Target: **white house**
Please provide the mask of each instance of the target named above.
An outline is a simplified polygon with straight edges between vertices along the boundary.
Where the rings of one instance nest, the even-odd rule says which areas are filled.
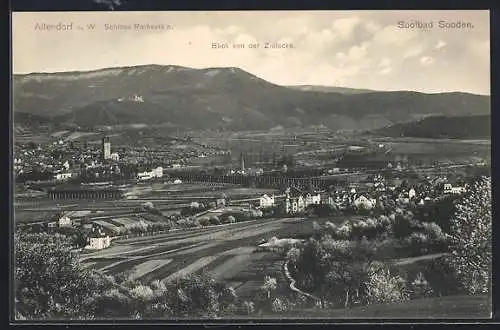
[[[159,178],[163,177],[163,167],[158,167],[152,170],[152,172],[153,176]]]
[[[304,211],[305,207],[305,200],[301,195],[297,197],[291,197],[287,196],[285,200],[285,210],[287,214],[291,214],[300,212]]]
[[[376,201],[377,200],[368,198],[362,195],[360,196],[354,200],[353,204],[356,208],[371,209],[376,206]]]
[[[274,195],[272,196],[268,196],[266,193],[259,198],[259,204],[260,208],[266,208],[273,207],[275,204],[275,199]]]
[[[453,194],[461,194],[466,192],[466,187],[462,187],[458,186],[459,187],[452,187],[451,192]]]
[[[408,192],[408,197],[410,200],[416,196],[416,192],[412,187]]]
[[[111,240],[110,236],[106,235],[104,236],[90,237],[89,240],[89,244],[85,247],[86,249],[97,250],[106,248],[110,246],[111,244]]]
[[[61,228],[66,227],[70,227],[72,226],[72,222],[69,216],[67,215],[63,215],[58,221],[58,226]]]
[[[319,205],[321,202],[321,197],[319,193],[312,195],[314,194],[307,193],[305,199],[305,207],[306,207],[312,204]]]
[[[138,179],[141,180],[148,180],[154,178],[159,178],[163,177],[163,167],[158,167],[150,171],[147,171],[138,173]]]
[[[465,186],[457,186],[455,187],[451,185],[453,184],[446,183],[445,185],[444,183],[443,190],[444,194],[461,194],[467,191]]]
[[[111,153],[110,157],[112,161],[119,161],[120,159],[119,154],[115,152],[113,153]]]
[[[301,195],[299,196],[298,196],[297,200],[297,204],[298,212],[300,212],[304,210],[306,206],[305,204],[305,200],[303,196]]]
[[[147,171],[143,172],[138,173],[138,179],[141,180],[148,180],[152,178],[151,173]]]
[[[72,173],[70,172],[62,172],[54,175],[54,179],[62,181],[62,180],[66,180],[72,177]]]

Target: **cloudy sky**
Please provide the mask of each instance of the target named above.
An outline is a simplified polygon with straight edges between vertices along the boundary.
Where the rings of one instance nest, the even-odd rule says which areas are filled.
[[[215,67],[239,67],[274,83],[285,85],[321,85],[384,90],[413,90],[425,92],[461,91],[482,94],[490,94],[490,68],[489,13],[484,11],[289,11],[268,12],[146,12],[14,13],[12,18],[13,68],[14,73],[71,71],[146,64],[171,64],[198,68]],[[34,29],[37,23],[54,24],[73,23],[72,31],[46,31]],[[134,24],[162,24],[166,29],[155,31],[138,31],[133,29]],[[416,22],[433,22],[433,28],[400,28],[400,22],[411,23]],[[469,28],[439,28],[439,21],[471,23]],[[262,46],[267,42],[292,43],[294,48],[286,49],[266,49]],[[106,30],[106,24],[132,25],[132,29],[117,31]],[[228,43],[230,49],[212,49],[213,42]],[[232,43],[245,43],[245,49],[232,49]],[[260,44],[259,49],[249,49],[248,44]],[[86,27],[91,24],[96,24],[93,30]]]

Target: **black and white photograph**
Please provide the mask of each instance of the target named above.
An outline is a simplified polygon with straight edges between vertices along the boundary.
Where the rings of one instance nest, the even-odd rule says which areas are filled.
[[[12,233],[12,289],[13,321],[71,321],[228,320],[311,320],[490,319],[492,315],[492,243],[490,57],[490,13],[486,10],[412,10],[304,11],[206,11],[12,12]]]

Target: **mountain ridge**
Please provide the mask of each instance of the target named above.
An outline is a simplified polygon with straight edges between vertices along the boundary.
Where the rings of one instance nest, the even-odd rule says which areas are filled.
[[[98,69],[90,71],[73,71],[61,73],[37,73],[13,75],[14,113],[26,113],[49,119],[55,123],[63,123],[92,128],[98,125],[147,124],[169,123],[183,127],[198,129],[268,129],[276,126],[297,127],[322,124],[331,129],[377,129],[394,123],[413,121],[431,115],[459,116],[489,113],[489,97],[457,92],[434,94],[428,94],[411,91],[330,92],[302,90],[274,84],[236,67],[215,67],[199,69],[173,65],[141,65]]]

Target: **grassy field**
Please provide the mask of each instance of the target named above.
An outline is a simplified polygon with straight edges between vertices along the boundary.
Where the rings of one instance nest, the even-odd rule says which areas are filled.
[[[274,314],[270,313],[258,316],[264,319],[331,319],[367,319],[371,320],[376,319],[456,319],[487,319],[491,318],[491,299],[486,296],[446,296],[448,297],[418,299],[402,303],[372,305],[348,309],[320,309],[316,308],[295,310],[288,312],[283,312]]]
[[[269,239],[274,236],[283,237],[294,237],[308,235],[312,232],[312,221],[296,219],[275,219],[238,223],[233,225],[216,227],[191,231],[180,231],[152,237],[145,237],[135,238],[114,242],[111,248],[100,251],[85,254],[84,263],[92,262],[91,268],[97,269],[106,267],[106,273],[114,275],[131,271],[133,278],[145,283],[149,283],[154,280],[170,280],[185,274],[207,272],[219,280],[234,285],[237,293],[249,298],[259,292],[266,274],[277,278],[281,289],[288,290],[287,283],[282,274],[283,257],[277,254],[265,252],[253,252],[262,239]],[[108,260],[119,257],[124,260]]]

